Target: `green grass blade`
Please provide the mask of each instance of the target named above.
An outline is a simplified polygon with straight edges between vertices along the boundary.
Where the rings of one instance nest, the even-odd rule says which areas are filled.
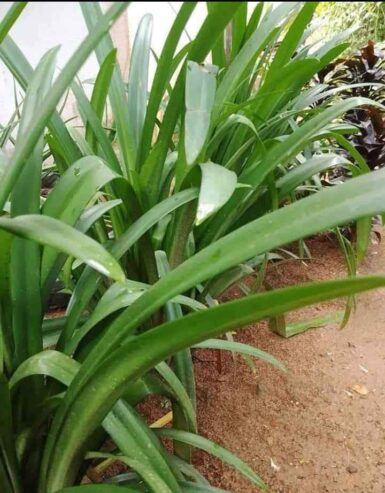
[[[233,61],[240,50],[242,46],[244,39],[246,29],[247,25],[247,2],[242,2],[241,6],[236,13],[232,21],[231,40],[231,47],[230,60]]]
[[[188,348],[174,355],[173,359],[176,376],[184,389],[192,409],[196,410],[196,387],[193,363],[191,352]],[[193,431],[196,427],[196,418],[191,422],[191,417],[185,414],[185,409],[181,407],[179,402],[173,401],[173,420],[174,426],[187,431]],[[165,251],[157,251],[156,254],[157,267],[160,279],[170,273],[170,268]],[[174,304],[167,302],[165,309],[168,320],[176,320],[183,317],[183,313],[180,305]],[[190,447],[183,444],[175,444],[174,449],[174,454],[189,463],[192,457]],[[165,367],[163,370],[163,378],[169,377],[168,382],[172,376]],[[159,364],[157,368],[159,372]]]
[[[31,241],[19,238],[15,238],[12,243],[11,252],[11,283],[13,318],[13,329],[15,345],[14,363],[16,366],[22,361],[42,349],[41,320],[42,316],[41,308],[40,275],[41,254],[39,245]],[[33,150],[13,188],[11,196],[11,213],[13,217],[25,214],[40,214],[40,197],[43,142],[40,138],[38,143]],[[16,142],[16,148],[25,139],[36,113],[42,105],[51,86],[55,65],[57,49],[52,49],[43,56],[36,69],[26,91]],[[32,386],[32,394],[36,393],[36,388]]]
[[[117,206],[122,204],[122,199],[116,199],[111,201],[99,203],[84,210],[80,217],[75,226],[77,230],[81,231],[82,233],[86,233],[96,221],[98,221],[104,215],[113,208]]]
[[[277,180],[276,186],[279,190],[279,196],[282,198],[294,191],[296,187],[303,183],[314,175],[334,166],[352,164],[348,160],[336,154],[330,153],[332,154],[326,154],[322,156],[315,156],[295,168],[291,170],[284,176]]]
[[[272,148],[265,156],[262,161],[254,164],[241,174],[240,179],[241,183],[248,183],[254,187],[258,187],[270,172],[279,164],[286,165],[311,139],[315,135],[336,118],[345,113],[351,109],[364,105],[377,105],[372,101],[365,98],[352,98],[335,104],[309,120],[299,127],[282,142]]]
[[[32,77],[33,71],[32,67],[21,51],[8,35],[0,46],[0,56],[7,67],[23,89],[26,90],[28,83]],[[60,148],[63,156],[68,166],[81,157],[79,151],[71,138],[67,129],[64,123],[57,112],[54,112],[48,124],[48,126],[56,145]]]
[[[197,428],[197,423],[195,410],[189,396],[186,391],[185,387],[179,378],[165,362],[161,362],[155,367],[158,372],[167,383],[175,396],[175,400],[177,401],[184,413],[188,421],[189,426],[191,430],[196,432]]]

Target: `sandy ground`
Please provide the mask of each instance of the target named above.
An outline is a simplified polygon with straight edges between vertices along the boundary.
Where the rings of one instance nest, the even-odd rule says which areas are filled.
[[[196,355],[200,433],[228,448],[252,466],[275,493],[360,492],[385,493],[385,290],[364,294],[359,297],[357,310],[346,328],[342,331],[334,324],[286,339],[269,332],[266,322],[246,329],[236,335],[236,340],[249,343],[271,353],[283,361],[290,370],[286,375],[262,362],[257,363],[256,374],[238,357],[235,366],[229,354],[223,358],[222,372],[219,373],[214,352],[199,351]],[[318,279],[329,279],[344,276],[344,265],[337,248],[330,238],[325,236],[308,242],[314,259],[306,264],[290,262],[270,270],[269,279],[275,287]],[[239,493],[253,493],[259,490],[240,475],[204,453],[197,453],[195,462],[212,484]],[[369,256],[360,268],[360,274],[385,272],[385,247],[372,245]],[[294,319],[304,319],[341,307],[340,301],[294,313]],[[238,290],[233,290],[228,297],[240,296]]]

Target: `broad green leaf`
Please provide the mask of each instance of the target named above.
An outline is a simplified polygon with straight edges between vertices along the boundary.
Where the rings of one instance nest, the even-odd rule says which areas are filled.
[[[0,218],[0,228],[13,234],[23,238],[30,239],[44,245],[49,246],[81,260],[91,267],[119,282],[123,282],[125,278],[124,274],[119,264],[100,244],[69,226],[53,218],[31,214],[29,215],[22,215],[12,219]]]
[[[187,65],[185,102],[186,106],[185,121],[185,148],[187,163],[189,165],[193,164],[198,157],[203,147],[207,137],[210,126],[211,114],[214,102],[216,87],[216,78],[217,68],[211,65],[200,65],[190,60]]]
[[[215,163],[208,162],[200,165],[202,174],[201,188],[199,193],[198,206],[196,217],[196,225],[200,224],[222,207],[231,197],[237,185],[237,175],[233,172]]]
[[[43,375],[51,377],[67,386],[69,386],[74,377],[79,369],[80,365],[78,362],[59,352],[54,350],[46,350],[38,354],[32,356],[20,365],[13,374],[9,384],[12,391],[22,380],[33,375]]]
[[[75,225],[86,206],[96,194],[98,190],[117,177],[117,176],[101,159],[95,156],[90,156],[81,159],[75,163],[67,170],[47,197],[42,210],[43,215],[57,219],[71,226]],[[63,259],[59,260],[59,252],[49,247],[45,247],[43,252],[41,269],[43,292],[47,292],[51,284],[55,279],[63,263]]]

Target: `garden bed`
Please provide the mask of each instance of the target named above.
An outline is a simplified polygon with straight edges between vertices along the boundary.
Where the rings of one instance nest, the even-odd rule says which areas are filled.
[[[273,493],[342,492],[364,492],[382,493],[385,479],[385,376],[383,371],[385,354],[385,290],[367,293],[360,297],[357,310],[345,330],[339,331],[337,325],[329,325],[321,329],[311,330],[290,339],[284,339],[270,332],[265,322],[238,333],[236,340],[250,344],[267,351],[282,360],[290,370],[286,376],[266,363],[258,362],[256,375],[238,356],[234,366],[231,355],[223,356],[222,370],[219,374],[215,355],[207,351],[196,353],[196,368],[198,384],[198,408],[200,433],[228,448],[250,464],[267,481]],[[271,267],[268,278],[275,287],[320,279],[329,279],[345,276],[345,268],[338,248],[328,236],[319,236],[308,243],[314,259],[306,263],[291,262]],[[229,489],[235,493],[252,493],[259,491],[236,473],[206,454],[197,452],[196,463],[200,470],[214,485]],[[360,269],[361,274],[383,272],[385,265],[384,247],[372,245],[369,255]],[[304,319],[343,307],[340,301],[317,306],[294,314],[296,319]],[[232,298],[240,295],[236,288],[227,295]]]

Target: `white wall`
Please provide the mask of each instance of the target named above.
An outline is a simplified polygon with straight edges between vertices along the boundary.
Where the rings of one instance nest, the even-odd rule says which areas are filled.
[[[61,46],[57,60],[58,69],[63,66],[86,35],[86,28],[78,2],[33,2],[29,3],[11,30],[10,34],[33,66],[35,66],[45,52],[50,48],[57,45]],[[166,36],[175,17],[175,13],[183,2],[132,2],[127,11],[128,27],[132,44],[136,30],[142,16],[148,12],[154,16],[152,46],[158,55],[161,50]],[[0,123],[5,123],[14,110],[13,79],[4,65],[0,61]],[[187,27],[189,34],[193,37],[198,30],[206,14],[206,7],[205,2],[199,2],[191,17]],[[93,54],[82,68],[79,75],[82,80],[95,78],[98,67],[96,58]],[[117,33],[117,47],[128,55],[127,38],[122,34]],[[9,8],[12,2],[0,2],[0,21]],[[155,62],[151,59],[150,78],[155,68]],[[102,2],[104,8],[108,7],[109,2]],[[185,34],[182,39],[184,43],[188,40]],[[249,2],[255,5],[256,2]]]

